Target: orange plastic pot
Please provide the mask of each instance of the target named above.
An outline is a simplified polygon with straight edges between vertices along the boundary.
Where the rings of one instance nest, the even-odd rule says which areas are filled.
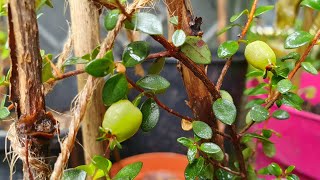
[[[111,173],[112,178],[120,169],[129,164],[139,161],[143,162],[143,166],[139,174],[135,179],[137,180],[158,179],[182,180],[184,180],[184,171],[188,163],[187,158],[185,155],[173,153],[161,152],[155,153],[147,153],[129,157],[122,160],[116,163],[112,166]]]

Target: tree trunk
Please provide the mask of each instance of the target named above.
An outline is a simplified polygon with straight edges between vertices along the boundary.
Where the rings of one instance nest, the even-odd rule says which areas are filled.
[[[212,108],[213,99],[210,93],[205,86],[202,81],[193,74],[188,68],[181,64],[181,71],[184,84],[189,98],[188,105],[191,108],[196,119],[200,119],[208,124],[212,127],[218,129],[218,124],[213,113]],[[190,5],[187,1],[183,0],[176,0],[172,1],[170,0],[166,0],[168,7],[169,14],[172,16],[177,16],[179,17],[178,21],[179,23],[176,29],[181,29],[188,35],[192,35],[192,30],[189,23],[192,21],[191,16],[192,11],[187,9]],[[223,148],[223,138],[218,136],[214,137],[214,141]],[[199,65],[203,70],[206,68],[202,65]],[[169,34],[168,39],[171,39]]]
[[[69,0],[70,4],[71,21],[72,35],[74,43],[74,50],[75,56],[79,57],[91,52],[95,47],[99,45],[99,12],[97,8],[92,1],[86,0]],[[103,117],[105,110],[102,100],[102,92],[103,83],[99,83],[101,84],[97,84],[96,90],[94,91],[91,102],[88,106],[86,112],[82,125],[83,143],[84,148],[85,152],[85,156],[86,164],[89,164],[91,162],[91,158],[95,155],[101,155],[104,153],[103,142],[97,142],[95,138],[99,137],[99,133],[98,129],[100,125],[101,127]],[[88,75],[84,74],[78,76],[78,88],[80,92],[85,85]],[[82,65],[78,65],[77,68],[82,69],[85,67]]]
[[[15,126],[19,141],[23,149],[16,149],[19,147],[13,147],[16,152],[24,151],[18,154],[23,161],[24,173],[24,179],[30,179],[37,178],[46,179],[50,175],[49,166],[43,161],[48,155],[48,150],[50,139],[54,136],[56,122],[51,114],[45,110],[45,102],[42,83],[41,81],[42,59],[40,54],[38,30],[35,9],[35,0],[10,0],[8,5],[9,39],[10,54],[12,63],[12,68],[10,82],[10,99],[14,104],[16,109],[17,117],[15,121]]]

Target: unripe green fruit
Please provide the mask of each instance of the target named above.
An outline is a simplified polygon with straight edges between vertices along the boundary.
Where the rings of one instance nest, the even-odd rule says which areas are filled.
[[[121,143],[122,142],[130,138],[131,137],[138,131],[142,121],[142,115],[141,111],[128,100],[120,100],[109,107],[104,116],[104,119],[102,125],[103,128],[108,131],[111,132],[112,135],[116,137],[117,141]]]
[[[245,56],[249,64],[258,69],[265,71],[267,67],[272,67],[276,65],[276,56],[272,49],[266,43],[262,41],[255,41],[253,42],[248,44],[245,49]]]

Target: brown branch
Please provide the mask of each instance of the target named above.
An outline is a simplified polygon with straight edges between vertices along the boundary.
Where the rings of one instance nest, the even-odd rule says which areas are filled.
[[[86,72],[82,69],[80,69],[72,71],[62,74],[59,76],[55,78],[49,79],[46,83],[50,84],[60,80],[62,80],[66,78],[67,78],[81,74],[85,73]]]
[[[126,9],[124,7],[120,2],[119,0],[116,0],[116,3],[121,12],[122,13],[126,16],[129,21],[131,21],[132,17],[132,15],[127,13]]]
[[[301,66],[301,63],[304,62],[314,46],[318,43],[317,42],[320,38],[320,29],[319,29],[316,34],[314,38],[302,55],[299,60],[296,64],[293,70],[289,73],[288,78],[290,80],[292,79],[297,72]],[[277,101],[281,94],[279,91],[276,91],[270,99],[265,106],[266,109],[270,109],[275,102]],[[240,132],[240,135],[243,135],[254,123],[255,122],[251,122],[247,127]]]
[[[251,23],[253,19],[254,13],[255,12],[258,1],[259,0],[254,0],[247,22],[244,29],[242,31],[240,37],[239,35],[238,44],[239,44],[246,34]],[[216,87],[219,91],[221,87],[225,76],[227,72],[231,65],[233,55],[231,57],[227,59],[226,63],[223,68],[221,73],[218,79]]]
[[[236,126],[235,125],[231,125],[230,128],[230,133],[233,140],[233,144],[235,149],[235,151],[239,164],[239,168],[242,175],[242,179],[247,179],[247,172],[244,158],[242,152],[240,138],[241,140],[241,136],[238,135],[236,130]]]
[[[168,51],[161,51],[163,52],[159,52],[148,55],[146,59],[155,59],[163,57],[171,57],[171,53]]]

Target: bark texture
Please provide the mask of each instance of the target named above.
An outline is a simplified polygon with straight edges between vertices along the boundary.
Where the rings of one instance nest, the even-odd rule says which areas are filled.
[[[40,54],[38,30],[35,9],[35,0],[10,0],[8,6],[9,32],[9,39],[10,55],[12,64],[12,68],[10,82],[10,99],[14,104],[16,108],[17,118],[15,122],[15,128],[21,144],[26,149],[25,157],[20,157],[24,162],[24,179],[32,179],[32,177],[37,177],[48,178],[50,172],[48,167],[39,168],[37,165],[32,163],[37,161],[32,161],[28,162],[28,159],[36,158],[39,159],[44,159],[48,154],[48,147],[50,140],[54,135],[56,122],[51,114],[45,111],[45,102],[42,83],[41,81],[42,59]]]
[[[79,57],[91,52],[93,49],[99,45],[99,11],[92,1],[86,0],[69,0],[70,6],[72,35],[74,43],[74,50],[75,56]],[[103,116],[105,111],[105,107],[102,101],[102,92],[103,82],[99,81],[98,82],[96,89],[93,93],[91,101],[87,108],[85,116],[82,124],[83,144],[85,151],[85,159],[87,164],[91,162],[91,158],[95,155],[101,155],[104,153],[103,142],[97,142],[96,139],[99,135],[98,129],[102,122]],[[82,90],[86,82],[88,75],[84,74],[78,76],[78,88],[80,92]],[[76,68],[81,69],[85,68],[81,64]]]

